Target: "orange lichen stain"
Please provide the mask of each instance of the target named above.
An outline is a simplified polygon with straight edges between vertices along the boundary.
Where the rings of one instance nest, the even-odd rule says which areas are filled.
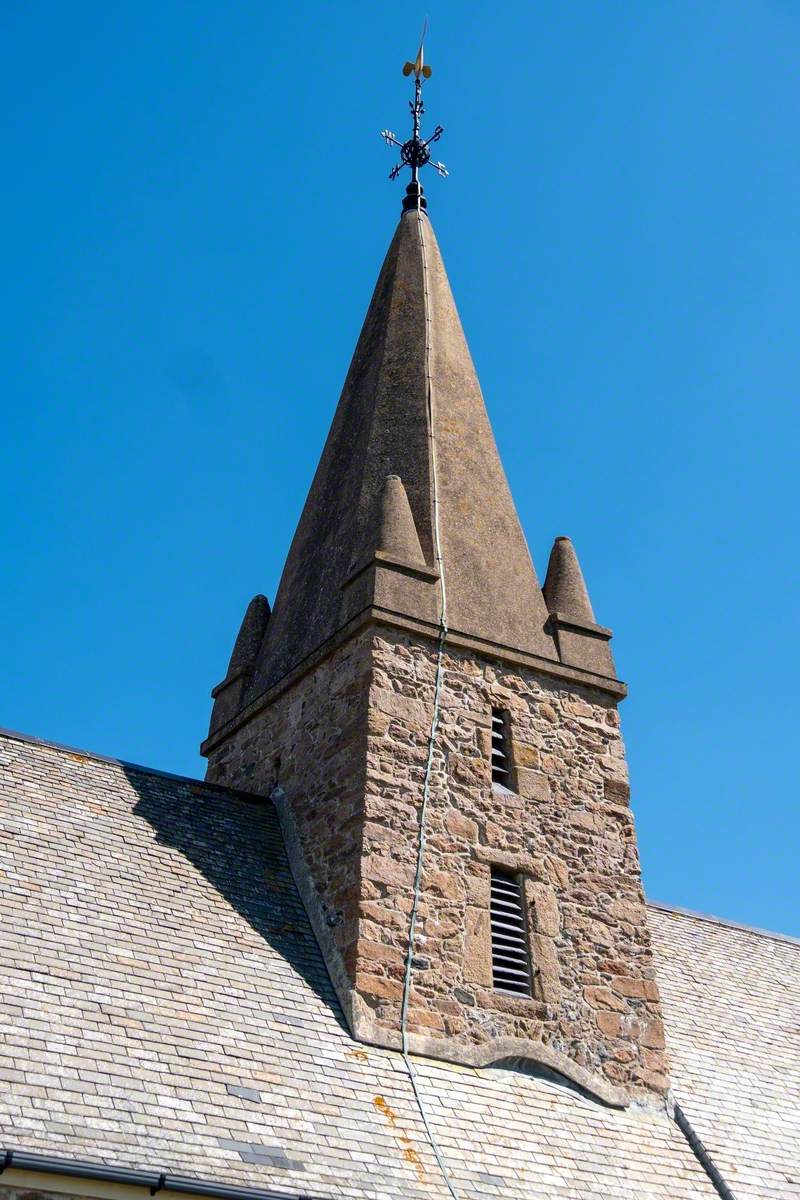
[[[367,1053],[361,1050],[356,1049],[345,1051],[345,1056],[356,1061],[368,1062],[369,1060]]]
[[[373,1103],[376,1108],[387,1120],[393,1129],[397,1127],[397,1119],[396,1115],[384,1098],[380,1095],[373,1098]]]
[[[84,763],[86,761],[86,757],[87,756],[72,752],[68,752],[65,756],[76,762]]]
[[[426,1183],[426,1178],[424,1168],[421,1160],[411,1141],[405,1134],[398,1130],[398,1120],[397,1115],[388,1104],[384,1097],[378,1096],[373,1097],[373,1103],[375,1107],[386,1119],[390,1127],[395,1133],[401,1148],[401,1153],[404,1160],[413,1166],[421,1183]]]
[[[407,1138],[401,1136],[399,1140],[401,1141],[403,1158],[413,1166],[421,1183],[425,1183],[425,1173],[423,1165],[417,1152]],[[403,1143],[409,1143],[404,1146]]]

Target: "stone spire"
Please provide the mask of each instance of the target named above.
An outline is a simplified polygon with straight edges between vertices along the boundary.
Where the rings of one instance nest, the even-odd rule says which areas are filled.
[[[386,607],[415,621],[437,622],[439,582],[433,555],[433,449],[437,466],[441,548],[446,565],[449,626],[455,633],[553,660],[559,658],[547,623],[548,613],[502,467],[436,239],[426,214],[409,210],[402,215],[379,277],[322,456],[289,552],[266,637],[253,674],[250,699],[268,688],[384,594]],[[389,476],[400,476],[421,552],[420,570],[413,577],[390,562],[372,563],[385,518],[384,487]],[[397,484],[390,485],[391,504],[401,504]]]
[[[616,704],[626,691],[614,674],[606,629],[597,625],[571,542],[558,539],[542,594],[513,504],[433,231],[421,205],[405,209],[388,250],[268,621],[265,603],[247,614],[225,682],[217,688],[212,730],[204,745],[210,781],[271,796],[279,815],[296,879],[349,1027],[357,1040],[471,1065],[533,1062],[560,1073],[610,1104],[664,1096],[669,1080]],[[424,952],[416,954],[412,910],[424,931]]]

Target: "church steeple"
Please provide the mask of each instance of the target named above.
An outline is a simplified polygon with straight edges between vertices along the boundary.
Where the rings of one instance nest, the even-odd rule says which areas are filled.
[[[608,645],[610,631],[597,625],[574,550],[564,538],[556,542],[544,591],[539,585],[504,473],[419,182],[419,170],[431,157],[420,132],[422,53],[414,64],[413,137],[400,148],[413,179],[368,310],[327,440],[288,557],[272,611],[259,599],[246,619],[226,680],[218,687],[208,740],[208,780],[270,795],[279,813],[295,874],[350,1029],[359,1041],[479,1066],[529,1060],[565,1075],[609,1103],[626,1104],[633,1094],[663,1093],[669,1085],[616,703],[626,691],[615,675]]]

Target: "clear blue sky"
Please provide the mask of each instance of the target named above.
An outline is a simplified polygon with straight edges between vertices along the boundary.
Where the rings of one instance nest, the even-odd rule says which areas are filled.
[[[614,627],[617,662],[632,691],[623,711],[646,886],[651,897],[798,935],[798,593],[797,404],[800,375],[800,6],[793,0],[594,0],[464,4],[430,1],[428,120],[447,126],[440,150],[452,177],[428,182],[431,211],[515,496],[540,575],[554,535],[574,537],[600,621]],[[200,774],[211,686],[221,678],[247,599],[275,587],[398,209],[403,185],[386,181],[392,160],[376,131],[405,128],[407,88],[398,68],[414,49],[423,11],[388,3],[35,2],[2,5],[3,236],[2,333],[2,725],[179,773]]]

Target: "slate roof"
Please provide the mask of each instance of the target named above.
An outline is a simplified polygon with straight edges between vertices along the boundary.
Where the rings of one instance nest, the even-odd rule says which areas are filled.
[[[444,1198],[448,1194],[427,1141],[401,1056],[355,1043],[347,1032],[286,862],[276,816],[269,801],[9,735],[0,738],[0,887],[3,982],[0,1015],[0,1146],[319,1196]],[[651,915],[658,953],[677,1098],[739,1200],[798,1196],[799,943],[653,907]],[[419,1087],[459,1195],[534,1200],[685,1200],[717,1195],[676,1124],[663,1112],[609,1109],[554,1080],[507,1069],[475,1070],[420,1060]]]
[[[800,941],[651,905],[650,922],[664,1007],[674,1092],[715,1163],[738,1199],[800,1197]]]

